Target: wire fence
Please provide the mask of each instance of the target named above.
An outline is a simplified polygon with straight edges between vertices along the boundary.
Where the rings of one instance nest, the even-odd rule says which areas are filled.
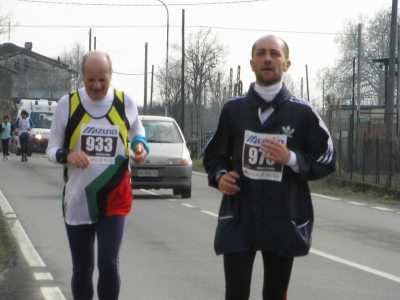
[[[400,190],[400,143],[398,137],[383,138],[377,134],[376,136],[368,136],[365,132],[361,138],[351,138],[351,136],[342,137],[342,131],[340,131],[338,138],[334,139],[334,143],[337,151],[337,167],[334,176],[348,180],[363,182]]]

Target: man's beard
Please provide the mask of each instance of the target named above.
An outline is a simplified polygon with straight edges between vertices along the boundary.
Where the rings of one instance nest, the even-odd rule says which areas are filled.
[[[266,78],[260,74],[259,73],[257,74],[256,72],[256,77],[257,81],[261,83],[262,85],[266,86],[270,86],[277,83],[281,81],[281,77],[274,75],[268,78]]]

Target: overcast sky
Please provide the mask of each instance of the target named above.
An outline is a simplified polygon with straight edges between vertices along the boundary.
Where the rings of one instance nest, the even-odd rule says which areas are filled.
[[[241,65],[241,76],[245,91],[254,78],[249,65],[251,48],[255,40],[264,35],[275,34],[286,40],[290,48],[292,65],[288,73],[298,82],[306,78],[305,66],[307,65],[311,90],[315,83],[315,72],[323,66],[332,65],[337,55],[337,50],[334,40],[335,34],[342,29],[343,21],[347,19],[357,20],[360,14],[372,16],[379,10],[391,8],[392,0],[266,0],[262,1],[240,0],[163,0],[169,10],[169,54],[173,55],[172,44],[176,43],[181,44],[182,9],[185,10],[186,37],[192,32],[196,32],[202,28],[211,28],[219,37],[220,43],[226,47],[229,52],[223,72],[227,75],[232,67],[236,79],[237,66]],[[148,72],[153,64],[156,69],[165,63],[167,34],[167,10],[159,1],[155,0],[17,0],[0,0],[1,15],[10,11],[12,15],[11,24],[19,25],[11,32],[10,39],[8,35],[0,36],[0,43],[10,42],[23,47],[25,42],[33,42],[33,51],[54,58],[79,41],[88,51],[90,27],[97,41],[97,50],[107,51],[112,57],[115,72],[129,74],[144,74],[145,43],[148,42]],[[114,74],[112,85],[129,93],[134,97],[139,105],[143,105],[144,85],[143,75],[124,75]],[[104,4],[110,5],[78,5],[73,3]],[[150,75],[148,81],[150,94]]]

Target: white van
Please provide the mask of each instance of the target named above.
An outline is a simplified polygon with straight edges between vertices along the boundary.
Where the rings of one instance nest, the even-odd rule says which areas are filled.
[[[21,117],[21,111],[27,111],[34,124],[34,126],[30,133],[30,137],[28,147],[28,156],[31,156],[32,152],[41,153],[45,153],[47,148],[48,140],[50,135],[50,131],[51,125],[56,108],[57,102],[44,99],[36,100],[22,99],[16,102],[19,108],[17,118]],[[13,138],[13,142],[15,146],[17,155],[21,154],[20,142],[18,137],[19,133],[19,129],[17,127],[14,132]]]

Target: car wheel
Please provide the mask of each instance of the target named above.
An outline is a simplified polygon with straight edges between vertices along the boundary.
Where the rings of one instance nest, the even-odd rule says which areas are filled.
[[[191,187],[184,189],[181,190],[181,194],[182,198],[191,198]]]
[[[181,195],[182,191],[179,189],[173,189],[173,195]]]

